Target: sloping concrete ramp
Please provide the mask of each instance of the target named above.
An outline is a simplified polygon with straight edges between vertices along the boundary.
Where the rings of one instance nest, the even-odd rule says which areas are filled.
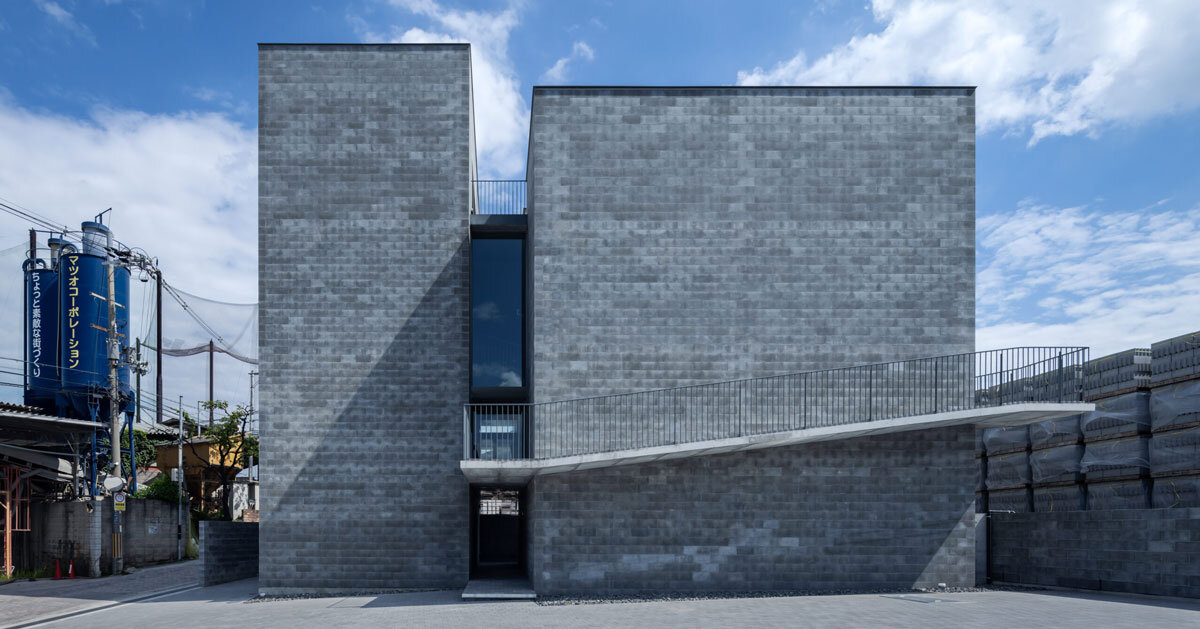
[[[769,433],[723,439],[542,459],[488,460],[462,460],[459,466],[471,483],[522,484],[535,476],[607,467],[833,440],[864,436],[971,424],[982,427],[1001,426],[1018,426],[1094,411],[1095,404],[1081,402],[1061,403],[1037,403],[1013,404],[838,425]]]

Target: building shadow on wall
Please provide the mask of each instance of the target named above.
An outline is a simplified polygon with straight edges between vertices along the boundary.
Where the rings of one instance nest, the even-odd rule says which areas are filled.
[[[286,396],[335,415],[318,436],[307,436],[281,408],[268,424],[288,424],[287,433],[317,444],[286,488],[270,483],[272,460],[264,468],[264,512],[262,518],[265,587],[380,589],[400,587],[460,587],[466,584],[468,565],[468,490],[458,465],[462,452],[462,406],[468,399],[468,244],[464,238],[380,354],[371,351],[385,340],[349,337],[340,356],[322,357],[333,373],[306,374],[305,390]],[[319,323],[344,328],[350,336],[356,327],[349,318],[364,311],[361,305]],[[398,298],[378,300],[393,312],[367,312],[367,320],[404,312],[407,298],[400,290]],[[298,456],[295,446],[280,442],[267,449],[277,457]],[[293,559],[293,563],[271,570],[270,562]],[[349,392],[347,388],[370,361],[374,361]],[[398,259],[393,273],[412,273]],[[266,432],[264,440],[287,439]],[[283,557],[268,557],[266,553],[283,551]]]

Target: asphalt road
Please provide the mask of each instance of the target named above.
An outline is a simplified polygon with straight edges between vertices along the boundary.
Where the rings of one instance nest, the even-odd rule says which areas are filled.
[[[110,605],[163,592],[198,585],[201,565],[196,559],[182,562],[141,569],[131,574],[113,577],[65,579],[61,580],[41,579],[34,581],[20,581],[0,586],[0,628],[19,626],[32,621]]]
[[[255,579],[204,588],[196,588],[169,595],[92,612],[39,626],[50,627],[111,627],[115,626],[210,627],[235,626],[264,628],[398,626],[408,627],[475,626],[492,628],[569,627],[867,627],[910,627],[922,629],[976,627],[1055,627],[1096,629],[1114,627],[1148,628],[1200,626],[1200,601],[1068,592],[995,591],[932,595],[906,599],[877,595],[824,596],[543,606],[532,602],[464,602],[457,591],[247,602],[258,591]],[[922,602],[934,598],[939,602]]]

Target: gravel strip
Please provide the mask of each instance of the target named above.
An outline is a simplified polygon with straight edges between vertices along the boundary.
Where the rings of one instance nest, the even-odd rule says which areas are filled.
[[[603,597],[557,596],[544,597],[540,596],[535,600],[538,605],[548,606],[677,601],[692,601],[726,599],[795,597],[804,596],[821,596],[863,594],[947,594],[981,592],[1014,591],[1041,591],[1045,588],[1019,586],[998,586],[972,587],[933,588],[902,590],[892,589],[802,590],[699,593],[695,594],[665,593],[634,595],[620,595]]]
[[[342,598],[349,598],[356,597],[427,592],[446,591],[448,588],[404,588],[396,589],[356,592],[349,593],[274,595],[260,595],[242,602],[247,603],[258,603],[309,599]]]

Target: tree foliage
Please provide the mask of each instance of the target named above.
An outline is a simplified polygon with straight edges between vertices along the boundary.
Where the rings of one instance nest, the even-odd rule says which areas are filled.
[[[160,475],[145,485],[139,488],[131,497],[141,499],[153,499],[162,500],[172,504],[178,504],[179,500],[179,486],[166,475]]]
[[[258,438],[249,431],[251,412],[246,406],[238,405],[231,410],[226,401],[203,402],[203,409],[219,412],[221,416],[210,426],[201,426],[198,434],[188,438],[186,442],[193,455],[202,461],[204,478],[215,480],[222,489],[223,497],[222,503],[223,519],[232,519],[232,489],[237,473],[248,466],[250,460],[258,456]],[[203,456],[201,446],[206,444],[210,450],[208,457]],[[190,420],[185,413],[185,420]]]

